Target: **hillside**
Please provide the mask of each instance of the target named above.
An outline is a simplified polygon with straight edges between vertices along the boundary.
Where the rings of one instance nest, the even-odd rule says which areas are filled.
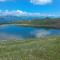
[[[15,24],[20,24],[22,26],[29,26],[34,27],[38,27],[51,28],[55,28],[60,29],[60,18],[46,18],[42,19],[35,19],[31,20],[19,21],[12,22]]]
[[[13,40],[11,41],[12,40],[8,41],[9,40],[5,41],[0,41],[0,60],[60,60],[60,37],[54,36],[56,37],[49,37],[37,39],[29,39],[22,41],[20,41],[16,40],[18,41]]]
[[[15,20],[14,17],[8,16],[10,17],[1,18],[0,19],[0,25],[7,24],[13,24],[22,26],[26,26],[37,27],[50,28],[55,28],[60,29],[60,18],[52,18],[48,17],[39,19],[35,19],[37,18],[33,19],[29,20],[29,19],[24,20],[22,19],[23,20],[18,20],[17,16],[16,18],[15,16]],[[12,18],[11,20],[9,19]],[[13,21],[12,19],[13,19],[14,19]],[[8,18],[8,19],[7,20],[7,18]]]

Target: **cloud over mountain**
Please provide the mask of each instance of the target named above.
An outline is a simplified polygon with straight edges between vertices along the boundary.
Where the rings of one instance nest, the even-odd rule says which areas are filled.
[[[13,10],[11,11],[7,10],[3,10],[5,11],[0,10],[0,16],[5,16],[9,15],[18,16],[55,16],[52,14],[46,14],[38,12],[40,13],[37,12],[33,12],[35,13],[31,12],[27,12],[19,10]]]
[[[56,16],[53,14],[48,14],[37,12],[29,12],[18,10],[10,10],[12,11],[8,10],[3,10],[5,11],[0,10],[0,16],[9,16],[7,15],[16,16]]]

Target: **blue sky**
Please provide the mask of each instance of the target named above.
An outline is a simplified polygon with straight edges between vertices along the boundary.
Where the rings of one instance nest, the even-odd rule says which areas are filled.
[[[18,14],[21,15],[33,15],[31,16],[38,14],[36,15],[41,15],[39,16],[44,15],[51,15],[60,16],[60,0],[0,0],[0,11],[1,15],[4,11],[4,13],[9,14],[13,14],[14,13],[18,15]],[[2,12],[2,13],[1,14],[1,12]],[[8,13],[6,13],[6,12],[7,12]]]

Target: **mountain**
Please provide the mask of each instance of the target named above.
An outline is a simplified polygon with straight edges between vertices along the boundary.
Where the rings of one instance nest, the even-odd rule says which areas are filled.
[[[13,16],[9,15],[7,16],[0,16],[0,23],[4,23],[17,21],[22,20],[27,20],[40,19],[44,17],[38,17],[26,16]]]

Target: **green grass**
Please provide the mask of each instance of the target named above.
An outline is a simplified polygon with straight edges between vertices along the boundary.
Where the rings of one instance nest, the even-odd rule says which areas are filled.
[[[31,39],[27,40],[29,39],[22,41],[17,40],[13,41],[15,40],[11,41],[13,40],[7,41],[0,41],[0,60],[60,60],[60,36],[58,37],[50,37],[35,39]]]

